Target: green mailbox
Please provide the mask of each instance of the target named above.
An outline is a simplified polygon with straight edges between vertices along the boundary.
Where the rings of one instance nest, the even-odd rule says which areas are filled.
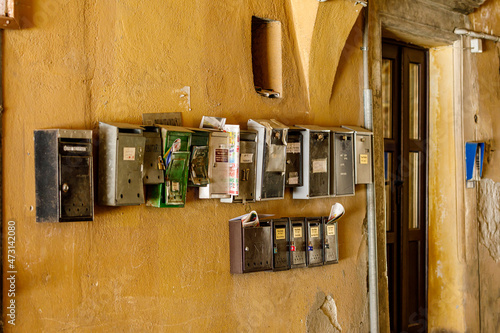
[[[187,185],[188,180],[190,156],[191,156],[190,149],[193,131],[179,126],[155,125],[161,130],[162,153],[163,155],[164,183],[156,185],[146,185],[146,206],[165,208],[163,207],[184,207],[186,199]]]

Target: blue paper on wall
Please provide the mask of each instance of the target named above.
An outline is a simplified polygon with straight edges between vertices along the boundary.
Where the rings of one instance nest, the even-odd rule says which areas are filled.
[[[466,172],[466,181],[474,180],[478,180],[482,177],[483,163],[485,146],[485,142],[466,142],[465,147]]]

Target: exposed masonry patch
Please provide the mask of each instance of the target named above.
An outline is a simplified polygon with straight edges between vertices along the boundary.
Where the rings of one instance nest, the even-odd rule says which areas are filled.
[[[316,300],[312,306],[306,322],[307,330],[308,333],[339,333],[343,331],[338,321],[337,316],[337,309],[335,301],[331,295],[326,296],[323,292],[318,292],[316,296]]]
[[[482,179],[479,185],[478,206],[478,219],[479,225],[480,241],[488,250],[493,259],[498,263],[500,260],[500,183],[496,183],[489,179]]]

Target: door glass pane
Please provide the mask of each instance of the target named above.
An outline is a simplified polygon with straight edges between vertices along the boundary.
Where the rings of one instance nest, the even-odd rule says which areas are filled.
[[[382,105],[384,128],[384,138],[392,138],[392,75],[392,67],[393,61],[388,59],[383,59],[382,64]]]
[[[393,174],[392,169],[392,153],[388,152],[385,152],[385,156],[384,160],[385,166],[385,213],[386,227],[386,231],[392,231],[392,185]]]
[[[419,94],[420,96],[419,88],[420,78],[419,74],[420,70],[420,64],[410,63],[409,68],[409,129],[410,139],[419,139]]]
[[[409,229],[418,229],[419,227],[419,189],[419,152],[410,152],[409,165]]]

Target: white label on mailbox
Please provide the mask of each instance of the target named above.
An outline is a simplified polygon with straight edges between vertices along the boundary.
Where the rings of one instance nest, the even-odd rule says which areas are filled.
[[[293,231],[294,238],[302,238],[302,227],[295,227],[294,226]]]
[[[135,154],[136,148],[134,147],[124,147],[123,150],[123,160],[127,160],[131,161],[135,160]]]
[[[335,225],[328,225],[327,228],[327,235],[330,236],[334,236],[335,234]]]
[[[284,228],[277,228],[276,231],[276,240],[282,240],[286,239],[286,231],[285,233],[286,229]]]
[[[319,236],[319,227],[312,227],[310,228],[311,234],[311,238],[318,238]]]
[[[240,157],[240,163],[252,163],[253,159],[253,154],[244,154],[242,153]]]
[[[299,179],[298,174],[298,172],[290,172],[289,175],[288,184],[290,185],[294,185],[298,184]]]
[[[178,182],[172,182],[172,192],[178,192],[180,189],[180,183]]]
[[[70,146],[64,145],[63,150],[65,151],[69,151],[74,152],[72,151],[82,152],[86,152],[87,150],[87,148],[83,146]]]
[[[300,153],[300,142],[294,142],[290,143],[290,141],[287,145],[287,153],[291,153],[296,154]]]
[[[368,155],[366,154],[360,154],[360,159],[359,157],[360,164],[368,164]]]
[[[327,159],[315,159],[317,160],[313,160],[312,163],[313,173],[326,173],[327,171]]]

